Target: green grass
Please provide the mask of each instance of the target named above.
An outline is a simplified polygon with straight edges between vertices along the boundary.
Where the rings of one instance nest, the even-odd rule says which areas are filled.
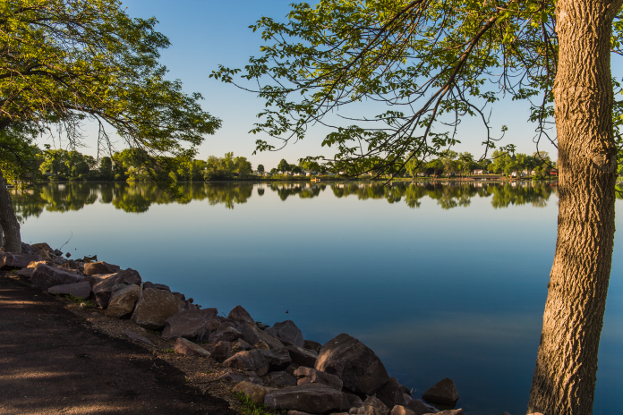
[[[65,297],[68,301],[72,303],[77,304],[85,303],[87,309],[88,308],[95,308],[96,304],[91,301],[81,297],[74,296],[70,294]]]
[[[238,392],[234,395],[239,401],[242,405],[242,415],[282,415],[286,414],[286,411],[272,410],[267,406],[263,404],[256,404],[250,400],[251,399],[242,392]]]

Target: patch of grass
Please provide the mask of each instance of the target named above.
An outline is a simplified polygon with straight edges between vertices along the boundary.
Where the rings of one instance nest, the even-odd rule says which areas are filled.
[[[168,348],[166,349],[162,349],[162,352],[165,353],[174,353],[174,349],[172,348]]]
[[[85,308],[95,308],[97,307],[95,303],[82,297],[80,297],[74,296],[70,294],[65,297],[70,303],[79,305],[79,304],[83,303],[85,304]]]
[[[65,297],[71,302],[74,303],[79,304],[83,302],[87,302],[85,298],[76,296],[70,294]]]
[[[276,410],[270,408],[264,404],[256,404],[247,396],[241,392],[236,392],[235,395],[236,399],[241,403],[242,407],[241,411],[243,415],[282,415],[286,414],[286,411]]]

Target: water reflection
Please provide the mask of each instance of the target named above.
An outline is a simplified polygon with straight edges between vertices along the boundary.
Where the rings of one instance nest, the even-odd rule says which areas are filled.
[[[185,204],[191,201],[206,201],[211,205],[222,205],[231,210],[238,204],[246,203],[253,194],[254,183],[226,182],[221,183],[183,183],[179,187],[181,197],[175,198],[167,191],[151,183],[68,183],[43,186],[23,192],[15,191],[12,196],[17,213],[22,220],[32,216],[38,217],[43,210],[58,212],[77,211],[98,201],[104,204],[112,204],[115,208],[132,213],[142,213],[147,211],[152,204]],[[334,183],[280,183],[256,184],[258,197],[269,191],[275,192],[282,201],[295,196],[304,199],[316,198],[329,187],[334,196],[339,199],[354,196],[359,200],[384,199],[389,203],[399,203],[403,201],[411,208],[419,208],[423,199],[428,198],[436,201],[442,209],[449,209],[470,206],[472,197],[491,198],[491,205],[496,209],[516,205],[530,204],[535,207],[545,207],[552,193],[557,193],[557,187],[548,183],[543,184],[531,183],[496,183],[424,182],[408,183],[402,182],[385,185],[381,183],[338,182]]]

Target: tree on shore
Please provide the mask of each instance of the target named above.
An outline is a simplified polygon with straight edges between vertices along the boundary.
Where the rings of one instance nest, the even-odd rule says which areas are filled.
[[[619,13],[623,0],[487,1],[370,0],[366,1],[321,0],[313,7],[306,3],[294,4],[285,24],[264,16],[253,26],[266,42],[259,57],[252,57],[241,78],[261,83],[257,94],[267,103],[254,132],[263,131],[284,141],[304,139],[309,125],[319,123],[333,128],[321,144],[337,149],[334,164],[338,169],[356,172],[379,170],[400,171],[393,164],[409,162],[413,158],[437,155],[455,143],[456,127],[463,116],[475,116],[483,122],[484,141],[488,150],[494,139],[485,109],[504,95],[527,102],[530,109],[529,119],[537,125],[536,141],[549,140],[558,147],[559,195],[558,237],[545,308],[541,338],[528,407],[529,413],[591,415],[596,378],[598,350],[610,273],[614,235],[614,210],[617,155],[613,124],[620,125],[620,102],[614,102],[614,89],[621,90],[611,77],[610,54],[620,53],[622,23]],[[331,116],[343,106],[366,101],[386,103],[387,111],[362,117],[355,125],[343,126],[345,118],[333,123]],[[231,83],[241,70],[222,67],[211,75]],[[258,151],[276,148],[265,140],[257,140]],[[555,133],[547,127],[555,119]]]
[[[197,92],[189,95],[182,92],[181,82],[165,80],[166,68],[158,63],[159,51],[169,45],[168,39],[154,29],[157,20],[132,19],[125,12],[119,0],[18,0],[0,3],[0,134],[23,125],[43,131],[53,126],[64,131],[70,144],[74,146],[80,142],[80,124],[86,120],[98,123],[105,138],[111,129],[122,137],[130,147],[145,149],[151,154],[193,155],[195,146],[202,142],[204,134],[212,134],[220,125],[221,121],[202,110],[198,102],[202,98]],[[14,218],[3,170],[0,174],[0,216],[5,235],[5,251],[21,252],[20,224]]]

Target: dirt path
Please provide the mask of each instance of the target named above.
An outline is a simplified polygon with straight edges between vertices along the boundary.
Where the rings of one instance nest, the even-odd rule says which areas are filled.
[[[4,415],[61,414],[234,414],[225,400],[201,393],[187,386],[184,374],[166,362],[155,357],[145,349],[124,340],[112,338],[92,328],[89,323],[65,309],[61,303],[41,292],[0,275],[0,413]]]

